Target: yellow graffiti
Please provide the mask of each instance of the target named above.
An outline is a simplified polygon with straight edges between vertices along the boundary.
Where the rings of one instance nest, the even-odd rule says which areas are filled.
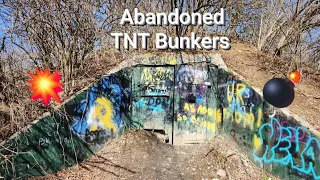
[[[169,62],[169,64],[174,65],[178,64],[177,63],[177,59],[175,58],[171,59]]]
[[[262,109],[260,107],[258,110],[258,117],[256,126],[259,127],[261,126],[262,113]]]
[[[214,122],[215,123],[205,121],[201,123],[202,128],[203,127],[207,127],[208,129],[209,130],[213,132],[216,131],[216,123]]]
[[[194,104],[185,103],[184,106],[184,110],[187,112],[193,113],[197,113],[197,114],[202,115],[215,116],[217,113],[218,110],[220,114],[220,121],[221,119],[221,113],[219,109],[216,109],[208,108],[202,105],[199,105],[197,109]]]
[[[186,115],[182,115],[179,113],[178,112],[177,121],[186,121],[187,120],[187,116]]]
[[[237,111],[235,113],[235,119],[236,123],[240,124],[239,123],[241,122],[242,118],[241,112]]]
[[[201,127],[205,127],[209,130],[213,132],[216,130],[216,124],[219,122],[221,122],[221,119],[215,122],[210,122],[205,119],[206,118],[197,117],[194,115],[190,116],[189,118],[185,115],[180,115],[182,114],[178,113],[177,120],[179,122],[183,121],[187,121],[190,117],[191,123],[196,124],[200,124]]]
[[[247,124],[248,125],[249,125],[251,130],[253,130],[254,126],[254,114],[252,113],[245,113],[244,121],[243,126],[245,129]]]
[[[255,134],[254,133],[253,141],[253,145],[256,150],[262,143],[260,138]]]
[[[233,110],[228,108],[224,108],[223,110],[224,118],[222,119],[229,119],[227,118],[231,117],[231,121],[234,121],[233,114]]]
[[[190,120],[189,121],[194,124],[199,124],[200,126],[208,128],[208,130],[212,131],[213,133],[216,129],[217,123],[220,123],[222,120],[222,113],[220,109],[218,109],[208,108],[202,105],[200,105],[196,108],[194,104],[185,103],[184,106],[184,111],[188,112],[192,115],[183,115],[179,113],[178,112],[177,119],[178,122]],[[206,115],[209,117],[200,117],[197,115]],[[209,119],[212,119],[216,122],[210,122]],[[212,118],[207,118],[210,117]]]
[[[230,92],[229,88],[230,90],[230,85],[227,86],[227,99],[229,103],[231,102],[233,97],[234,91],[234,83],[231,84],[232,88],[231,93]]]
[[[256,127],[260,127],[262,119],[262,109],[260,108],[258,108],[258,112],[257,119],[256,118],[254,114],[255,113],[249,112],[245,112],[237,111],[239,110],[234,111],[228,108],[224,108],[223,110],[224,114],[224,119],[232,118],[231,119],[231,121],[236,123],[239,124],[243,123],[243,127],[245,128],[248,126],[252,131],[254,128],[254,122],[256,122]],[[234,116],[233,114],[234,112]]]
[[[180,63],[178,59],[176,57],[172,56],[152,56],[154,57],[147,56],[147,57],[140,59],[137,61],[143,62],[145,64],[149,64],[154,65],[159,64],[157,65],[162,64],[164,64],[177,65],[175,64]]]
[[[94,131],[98,129],[99,125],[100,126],[104,127],[102,128],[111,129],[115,131],[116,131],[117,128],[116,127],[113,123],[112,121],[113,117],[112,103],[110,101],[103,97],[99,97],[98,99],[97,97],[96,103],[95,105],[89,113],[89,120],[88,124],[90,124],[90,131]]]
[[[90,131],[94,131],[98,130],[98,126],[95,124],[90,127]]]
[[[256,122],[256,127],[260,127],[261,123],[262,116],[262,112],[261,108],[258,108],[258,114],[255,118],[254,113],[252,113],[250,108],[250,112],[243,112],[241,108],[236,110],[232,108],[224,108],[224,119],[232,118],[231,119],[231,121],[239,124],[242,122],[245,129],[248,125],[251,130],[255,129],[254,128],[254,122]],[[237,83],[233,83],[228,85],[227,90],[227,100],[229,104],[234,103],[231,105],[235,105],[243,107],[245,104],[242,95],[246,88],[246,85],[241,83]],[[236,88],[235,85],[235,84],[236,84]]]

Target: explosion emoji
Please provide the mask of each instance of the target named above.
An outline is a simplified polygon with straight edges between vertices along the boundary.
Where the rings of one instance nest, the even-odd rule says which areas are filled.
[[[290,72],[289,75],[289,79],[295,83],[298,83],[300,81],[301,75],[300,73],[295,71],[296,72]]]
[[[56,71],[52,74],[50,74],[48,67],[44,72],[40,69],[36,69],[36,71],[37,75],[30,72],[28,74],[31,76],[32,80],[28,81],[32,86],[29,90],[34,92],[31,97],[33,100],[37,100],[40,98],[42,98],[43,103],[46,107],[48,105],[51,98],[51,97],[60,103],[62,103],[57,93],[63,91],[62,86],[64,86],[60,83],[61,77],[58,71]]]

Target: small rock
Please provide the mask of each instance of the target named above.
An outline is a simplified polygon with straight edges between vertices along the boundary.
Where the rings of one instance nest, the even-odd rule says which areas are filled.
[[[249,166],[248,161],[244,160],[246,161],[243,161],[243,165],[247,167]]]
[[[220,169],[217,171],[217,175],[223,178],[226,177],[226,171],[222,169]]]

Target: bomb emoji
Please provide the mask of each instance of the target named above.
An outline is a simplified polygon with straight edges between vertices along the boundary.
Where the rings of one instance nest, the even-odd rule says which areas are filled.
[[[298,72],[292,72],[289,74],[289,78],[284,78],[286,79],[280,78],[274,78],[268,81],[265,85],[263,89],[263,95],[265,100],[270,104],[278,108],[283,108],[288,106],[293,102],[295,94],[294,90],[295,84],[299,82],[302,75]]]

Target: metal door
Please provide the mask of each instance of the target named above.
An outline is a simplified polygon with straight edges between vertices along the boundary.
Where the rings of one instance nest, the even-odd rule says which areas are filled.
[[[174,66],[142,66],[137,68],[133,77],[133,99],[132,106],[133,118],[141,123],[143,129],[155,131],[164,134],[169,142],[172,142],[173,110],[173,104],[174,78]]]
[[[206,140],[208,135],[208,130],[212,129],[211,122],[213,118],[214,111],[211,95],[211,91],[212,83],[209,77],[209,73],[208,66],[200,64],[194,65],[182,65],[177,68],[176,77],[176,86],[177,86],[175,95],[176,101],[176,125],[174,129],[174,138],[175,144],[179,144],[198,143]]]

